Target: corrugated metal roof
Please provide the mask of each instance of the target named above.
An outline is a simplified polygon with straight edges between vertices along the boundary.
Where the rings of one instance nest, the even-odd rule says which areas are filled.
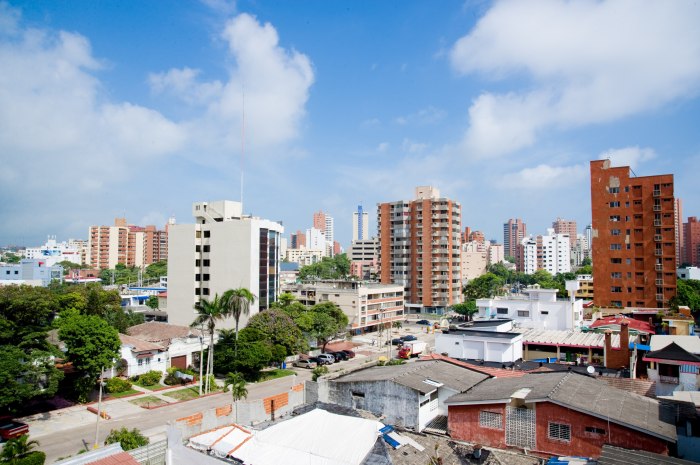
[[[523,332],[523,344],[530,344],[570,346],[589,347],[596,347],[603,348],[605,345],[605,335],[600,333],[594,333],[590,332],[586,333],[579,331],[546,330],[540,329],[528,329]],[[619,347],[620,342],[620,338],[619,334],[611,334],[611,341],[612,347]]]

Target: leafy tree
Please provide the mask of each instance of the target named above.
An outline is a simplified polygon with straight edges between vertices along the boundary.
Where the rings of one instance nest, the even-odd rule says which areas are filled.
[[[259,340],[268,341],[272,346],[279,345],[284,347],[287,355],[291,355],[306,349],[306,342],[303,337],[302,332],[292,319],[282,310],[270,308],[251,317],[246,328],[251,329],[258,330],[261,336]]]
[[[583,259],[581,263],[582,266],[592,266],[592,262],[591,258],[587,257]]]
[[[33,452],[33,451],[40,443],[36,440],[30,440],[28,435],[24,435],[10,439],[6,442],[0,454],[0,462],[14,464],[19,464],[21,459],[26,457]]]
[[[346,254],[339,254],[332,257],[325,257],[319,262],[309,265],[301,267],[299,271],[299,278],[303,280],[310,279],[344,279],[348,277],[350,272],[350,261]]]
[[[322,350],[325,352],[328,342],[341,336],[347,329],[349,321],[347,316],[334,302],[322,302],[311,307],[310,311],[315,314],[313,328],[311,334],[314,337],[322,344]]]
[[[250,305],[254,302],[256,297],[251,291],[246,288],[229,289],[222,295],[222,305],[227,316],[233,316],[235,323],[235,334],[237,338],[240,317],[249,315],[250,309]]]
[[[452,306],[452,310],[461,315],[467,317],[467,320],[471,320],[474,314],[478,312],[478,309],[476,305],[475,300],[470,300],[463,303],[459,303]]]
[[[400,330],[401,329],[403,325],[401,321],[395,321],[392,323],[392,327],[396,330]]]
[[[28,352],[13,346],[0,346],[0,410],[8,410],[13,411],[20,407],[28,400],[39,396],[50,397],[56,393],[60,381],[63,377],[63,372],[55,368],[52,353],[36,350]]]
[[[20,257],[20,256],[14,253],[10,252],[6,252],[3,257],[2,260],[6,263],[11,264],[15,264],[20,263],[21,258]]]
[[[121,307],[112,307],[107,310],[103,316],[104,320],[106,321],[119,332],[125,334],[129,327],[144,323],[145,319],[144,315],[141,313],[136,313],[132,310]]]
[[[473,300],[481,298],[487,298],[503,294],[504,279],[492,273],[488,273],[472,280],[464,287],[464,294],[467,300]]]
[[[159,300],[157,296],[152,295],[150,296],[149,296],[146,302],[146,305],[152,309],[157,310],[159,309]]]
[[[11,285],[9,286],[0,286],[0,345],[10,345],[29,350],[33,349],[50,350],[49,344],[46,340],[46,334],[59,308],[56,296],[48,289],[43,287],[23,285]]]
[[[67,260],[63,260],[63,261],[56,263],[59,265],[63,267],[65,272],[67,273],[72,270],[78,269],[86,269],[90,267],[87,265],[83,265]]]
[[[164,261],[159,261],[151,264],[146,267],[144,275],[146,278],[153,279],[158,279],[162,276],[167,276],[167,261],[163,260]]]
[[[676,295],[670,299],[669,304],[670,307],[677,310],[679,306],[688,306],[695,315],[700,309],[700,281],[688,279],[689,280],[678,279],[677,284]]]
[[[105,441],[105,445],[116,443],[120,443],[121,447],[125,451],[131,450],[148,445],[150,441],[136,428],[129,430],[125,427],[120,428],[122,429],[112,429],[107,437]]]
[[[328,367],[324,365],[322,366],[318,366],[312,370],[312,381],[316,381],[322,376],[328,373],[329,371]]]
[[[230,364],[227,368],[232,371],[241,372],[248,380],[256,380],[261,369],[269,365],[273,356],[271,343],[265,340],[262,331],[253,328],[247,327],[240,331],[237,344],[238,348],[237,354],[235,358],[233,356],[233,351],[228,352],[231,353]]]
[[[121,345],[117,330],[112,327],[102,318],[95,316],[75,315],[60,323],[59,336],[66,346],[66,354],[73,366],[83,376],[76,381],[76,391],[81,402],[86,401],[89,393],[94,386],[94,382],[104,369],[111,367],[119,356],[119,352]]]
[[[593,274],[593,270],[591,265],[589,264],[587,265],[583,265],[577,269],[576,274],[579,275],[591,275]]]
[[[226,311],[220,298],[217,293],[212,300],[203,299],[195,305],[195,309],[198,315],[191,325],[194,328],[205,327],[210,336],[210,341],[207,360],[207,375],[213,374],[214,350],[214,338],[217,322],[221,320],[226,316]],[[210,391],[208,383],[206,386],[206,392]]]
[[[236,405],[235,408],[235,420],[238,424],[238,409],[237,404],[238,400],[247,398],[248,392],[246,386],[246,382],[243,376],[239,373],[229,372],[225,379],[225,389],[230,387],[233,400]]]

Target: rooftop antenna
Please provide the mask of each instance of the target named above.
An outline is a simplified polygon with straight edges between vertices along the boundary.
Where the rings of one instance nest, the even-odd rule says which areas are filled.
[[[244,180],[244,165],[245,143],[245,88],[243,84],[242,91],[242,111],[241,134],[241,147],[240,170],[240,194],[241,210],[241,214],[243,214],[243,202]]]

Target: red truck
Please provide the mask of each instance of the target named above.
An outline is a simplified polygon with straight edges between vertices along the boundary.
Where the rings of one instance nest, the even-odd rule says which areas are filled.
[[[29,433],[29,427],[27,424],[17,421],[13,420],[10,416],[0,416],[0,437],[4,441],[21,436]]]
[[[403,345],[399,349],[398,358],[404,359],[408,359],[413,356],[416,357],[426,350],[427,346],[427,343],[420,341],[404,341]]]

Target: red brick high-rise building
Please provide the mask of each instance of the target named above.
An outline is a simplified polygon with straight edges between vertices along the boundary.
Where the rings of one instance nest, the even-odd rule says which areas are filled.
[[[577,236],[577,225],[576,221],[568,220],[558,218],[551,224],[555,234],[568,234],[569,236],[570,249],[573,249],[576,244]]]
[[[92,267],[103,269],[107,268],[112,269],[118,264],[122,264],[128,267],[143,267],[162,260],[167,260],[168,252],[168,224],[164,230],[157,230],[155,226],[140,226],[128,225],[125,218],[116,218],[114,226],[91,226],[89,230],[87,260]]]
[[[504,235],[504,252],[506,257],[517,257],[520,244],[526,236],[526,224],[521,221],[523,220],[519,219],[509,219],[507,223],[505,223],[503,227]]]
[[[461,205],[453,200],[441,197],[438,190],[431,187],[426,186],[416,188],[416,198],[412,200],[384,203],[378,204],[378,250],[379,274],[381,282],[387,284],[402,284],[405,289],[405,304],[412,311],[423,311],[441,313],[449,306],[461,302]]]
[[[592,259],[595,272],[594,285],[594,304],[601,307],[635,307],[658,308],[667,307],[669,299],[676,294],[676,247],[674,183],[672,174],[634,177],[629,167],[612,167],[610,160],[596,160],[590,162],[592,222]]]
[[[696,217],[688,217],[688,221],[683,224],[684,234],[683,233],[684,241],[684,248],[683,246],[684,253],[683,262],[692,266],[700,266],[700,223]]]

